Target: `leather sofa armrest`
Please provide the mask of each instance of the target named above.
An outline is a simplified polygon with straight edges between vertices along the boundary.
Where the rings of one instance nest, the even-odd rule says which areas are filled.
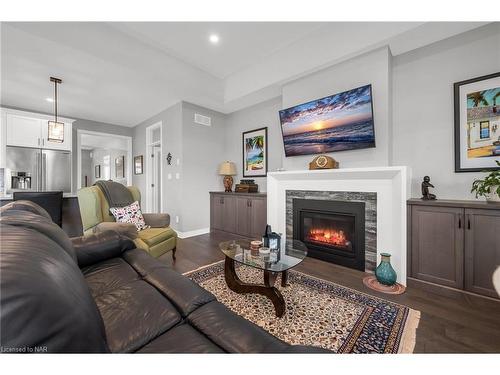
[[[136,247],[133,241],[113,231],[108,231],[86,236],[71,238],[77,259],[78,265],[81,268],[112,258],[120,256],[125,251],[136,248]]]
[[[146,225],[148,225],[153,228],[155,228],[168,227],[170,223],[170,215],[168,214],[146,213],[143,214],[143,215]]]
[[[98,224],[92,229],[95,234],[107,231],[114,231],[134,241],[138,236],[137,228],[134,224],[130,223],[105,222],[104,222]]]

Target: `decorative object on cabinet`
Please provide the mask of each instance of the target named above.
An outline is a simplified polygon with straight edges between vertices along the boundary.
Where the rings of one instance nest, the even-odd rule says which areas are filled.
[[[334,159],[328,156],[324,155],[319,155],[314,158],[309,164],[309,170],[324,169],[335,169],[339,168],[339,163]]]
[[[265,193],[240,193],[210,192],[210,227],[211,231],[217,230],[239,235],[254,239],[261,239],[263,233],[267,222],[267,201]]]
[[[96,179],[101,178],[101,170],[100,165],[96,165],[95,168],[95,177]]]
[[[64,122],[58,122],[57,110],[58,106],[57,85],[62,83],[61,79],[53,77],[50,77],[50,81],[54,83],[54,117],[55,117],[54,121],[48,121],[48,135],[47,140],[50,142],[60,142],[60,143],[64,142]]]
[[[391,286],[395,284],[397,279],[397,275],[390,262],[391,254],[387,253],[381,253],[381,260],[378,266],[375,271],[375,275],[378,282],[382,284],[387,286]]]
[[[143,155],[139,155],[134,157],[134,174],[136,175],[143,174]]]
[[[483,170],[493,170],[498,169],[494,162],[500,153],[500,72],[454,83],[454,110],[455,132],[455,172],[477,172]]]
[[[168,165],[171,165],[172,156],[170,152],[166,155],[168,156],[166,158]]]
[[[235,192],[240,193],[257,193],[259,189],[257,184],[255,184],[255,180],[251,179],[242,179],[239,184],[236,185]]]
[[[233,178],[231,176],[236,175],[236,171],[235,164],[231,162],[227,161],[225,161],[220,165],[219,170],[219,175],[223,175],[224,176],[223,183],[225,188],[225,192],[232,192]]]
[[[498,298],[492,283],[492,276],[497,266],[500,253],[500,203],[469,200],[433,200],[409,199],[408,204],[408,274],[410,278],[422,281],[488,296]]]
[[[500,202],[500,169],[490,172],[484,179],[478,179],[473,182],[472,186],[471,193],[475,193],[476,199],[480,196],[486,197],[486,200],[492,202]],[[499,168],[500,168],[500,161],[495,161]]]
[[[421,184],[422,198],[420,199],[425,200],[436,200],[436,195],[429,193],[429,187],[435,188],[434,187],[434,185],[430,183],[430,177],[425,175]]]
[[[267,127],[262,128],[244,132],[242,133],[243,177],[265,177],[267,174]]]
[[[124,178],[124,164],[125,166],[124,159],[124,155],[115,158],[115,176],[117,179],[120,178]]]

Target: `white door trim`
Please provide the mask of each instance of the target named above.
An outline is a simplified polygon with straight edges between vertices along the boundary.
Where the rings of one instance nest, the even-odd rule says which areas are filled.
[[[81,179],[81,136],[84,134],[90,135],[105,136],[110,136],[125,139],[127,142],[126,181],[128,186],[132,185],[132,162],[133,164],[132,155],[132,137],[130,136],[119,135],[105,132],[92,131],[81,129],[77,129],[77,182],[76,190],[77,192],[81,187],[82,180]]]
[[[160,173],[159,180],[161,181],[160,186],[160,203],[161,213],[164,209],[163,190],[162,182],[163,184],[163,171],[161,167],[161,162],[163,158],[162,130],[162,126],[163,122],[161,121],[151,125],[146,128],[146,158],[145,162],[146,184],[146,206],[145,204],[146,209],[145,212],[154,212],[152,192],[151,185],[153,182],[153,172],[154,164],[151,157],[153,150],[152,146],[160,144],[161,153],[160,164]],[[153,130],[159,128],[160,130],[160,141],[153,142],[152,136]]]

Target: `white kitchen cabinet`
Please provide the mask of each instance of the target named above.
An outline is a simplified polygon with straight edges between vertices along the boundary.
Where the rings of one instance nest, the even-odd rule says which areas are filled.
[[[64,122],[64,142],[52,142],[48,140],[48,120],[54,120],[52,116],[45,115],[15,110],[6,109],[2,109],[6,124],[5,129],[6,146],[16,146],[37,148],[61,150],[71,151],[72,147],[72,120],[60,118],[59,121]]]
[[[42,123],[41,119],[8,113],[6,115],[6,142],[7,146],[37,147],[42,147],[41,140],[42,133],[41,128]]]

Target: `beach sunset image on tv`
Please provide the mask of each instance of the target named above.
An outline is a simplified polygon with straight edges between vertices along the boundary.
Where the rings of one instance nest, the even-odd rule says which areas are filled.
[[[371,85],[361,87],[279,111],[286,157],[291,156],[333,152],[364,148],[375,147],[375,138],[373,117]]]

